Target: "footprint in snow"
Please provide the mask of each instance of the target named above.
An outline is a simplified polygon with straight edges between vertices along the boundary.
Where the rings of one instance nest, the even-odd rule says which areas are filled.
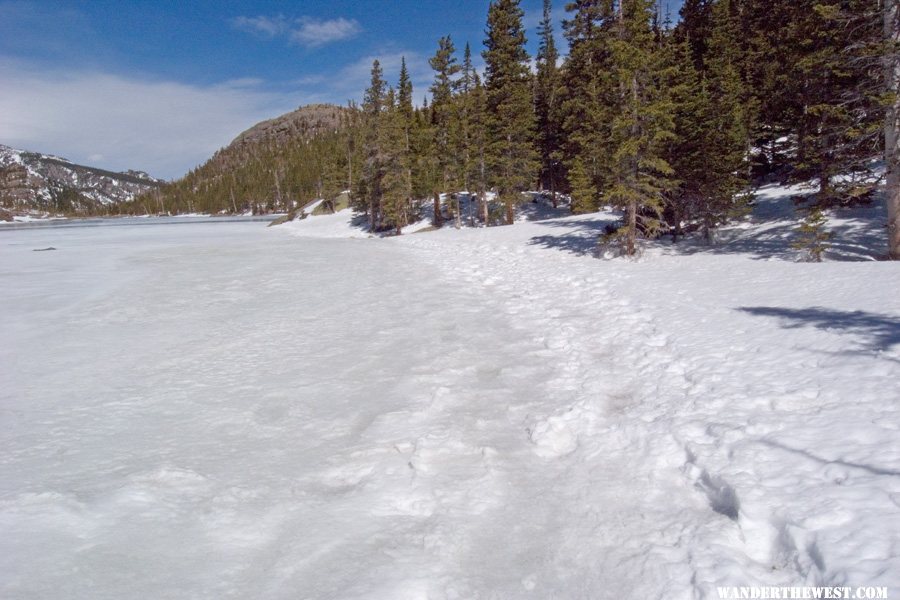
[[[547,458],[561,457],[570,454],[578,448],[578,438],[564,418],[557,416],[538,422],[530,431],[530,438],[535,447],[534,451],[539,456]]]

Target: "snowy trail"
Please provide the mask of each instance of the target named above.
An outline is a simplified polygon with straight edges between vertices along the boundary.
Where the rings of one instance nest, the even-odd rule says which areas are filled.
[[[542,460],[529,470],[533,479],[527,488],[538,491],[543,504],[536,506],[532,496],[511,504],[509,512],[532,526],[521,539],[513,536],[512,545],[527,545],[527,538],[536,538],[549,550],[542,567],[522,579],[526,589],[534,589],[537,596],[620,597],[693,597],[698,578],[691,551],[698,527],[713,514],[708,503],[696,494],[681,470],[685,454],[669,426],[671,413],[680,410],[687,381],[678,363],[665,349],[668,341],[651,318],[632,309],[627,301],[619,299],[597,272],[597,262],[581,262],[516,243],[497,244],[488,236],[482,244],[467,238],[456,246],[451,240],[406,239],[406,243],[438,255],[454,255],[456,276],[474,289],[485,289],[484,301],[495,314],[504,314],[519,325],[520,336],[538,342],[540,357],[554,369],[539,388],[532,390],[523,420],[534,453]],[[523,594],[522,590],[507,589],[506,594]]]
[[[547,389],[569,392],[546,397],[561,410],[538,421],[532,436],[542,455],[565,454],[573,502],[558,504],[557,510],[576,509],[563,520],[591,533],[574,539],[583,553],[581,573],[605,564],[595,589],[616,589],[608,573],[628,573],[622,593],[664,597],[715,596],[715,585],[853,585],[876,582],[893,586],[900,562],[895,546],[899,531],[900,448],[896,399],[900,397],[900,298],[900,276],[890,263],[828,265],[826,278],[802,264],[765,264],[739,257],[692,257],[694,271],[685,271],[682,257],[662,257],[639,264],[580,259],[534,246],[535,239],[547,244],[541,225],[517,227],[501,235],[472,230],[438,240],[406,239],[405,243],[457,258],[458,276],[475,286],[500,287],[489,296],[506,300],[505,310],[567,359]],[[628,507],[616,518],[626,538],[605,549],[603,531],[610,528],[609,508]],[[834,305],[829,308],[804,308],[811,298]],[[639,492],[623,503],[622,489]],[[582,513],[584,505],[607,509]],[[760,322],[760,318],[781,317],[781,321]]]
[[[16,598],[87,598],[152,597],[245,598],[716,598],[714,585],[836,584],[898,586],[900,519],[900,440],[896,402],[900,372],[896,271],[886,264],[826,265],[828,278],[793,264],[769,264],[734,256],[658,257],[638,264],[576,257],[545,246],[548,227],[538,223],[490,230],[444,231],[392,239],[297,239],[250,224],[22,232],[0,239],[0,297],[9,314],[0,324],[0,427],[0,566],[0,596]],[[338,215],[302,221],[300,226],[325,237],[348,237]],[[562,224],[552,235],[580,235],[578,226]],[[821,298],[821,312],[802,311],[810,297]],[[52,244],[56,253],[30,252]]]

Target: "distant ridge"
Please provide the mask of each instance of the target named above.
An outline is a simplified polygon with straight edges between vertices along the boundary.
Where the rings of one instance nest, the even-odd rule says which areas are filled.
[[[77,164],[61,157],[0,145],[0,207],[14,213],[35,211],[62,214],[116,214],[119,206],[132,200],[139,195],[160,188],[164,182],[142,171],[130,170],[123,172],[114,172],[100,168]]]

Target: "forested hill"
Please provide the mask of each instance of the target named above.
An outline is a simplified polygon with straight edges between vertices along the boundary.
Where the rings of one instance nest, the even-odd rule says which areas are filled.
[[[323,185],[322,174],[327,165],[341,164],[341,157],[347,155],[347,140],[341,134],[353,118],[354,110],[327,104],[316,104],[303,107],[273,119],[261,122],[240,134],[226,147],[218,151],[205,163],[163,189],[160,198],[153,194],[139,197],[126,208],[127,212],[138,214],[162,212],[179,213],[197,212],[214,213],[225,211],[230,213],[287,211],[319,195]]]

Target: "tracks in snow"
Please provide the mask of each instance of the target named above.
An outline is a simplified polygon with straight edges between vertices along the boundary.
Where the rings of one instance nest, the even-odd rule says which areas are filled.
[[[613,282],[604,277],[603,264],[518,245],[460,242],[444,237],[440,242],[422,238],[407,241],[452,278],[481,293],[482,308],[510,321],[524,340],[531,341],[530,358],[540,358],[551,370],[543,385],[509,408],[508,428],[521,430],[523,444],[534,456],[528,472],[512,474],[515,457],[505,453],[492,457],[494,473],[525,489],[545,488],[544,507],[516,501],[514,492],[503,499],[508,513],[524,515],[550,554],[542,559],[554,567],[535,570],[523,579],[524,590],[551,591],[554,581],[563,589],[605,589],[612,595],[640,594],[649,597],[712,597],[723,573],[755,574],[764,581],[797,582],[820,564],[815,546],[795,543],[788,528],[770,516],[757,520],[744,516],[737,488],[704,466],[692,449],[696,434],[689,425],[709,418],[694,402],[708,394],[710,385],[678,354],[668,336],[653,318],[618,295]],[[706,440],[716,435],[712,426],[699,437]]]

